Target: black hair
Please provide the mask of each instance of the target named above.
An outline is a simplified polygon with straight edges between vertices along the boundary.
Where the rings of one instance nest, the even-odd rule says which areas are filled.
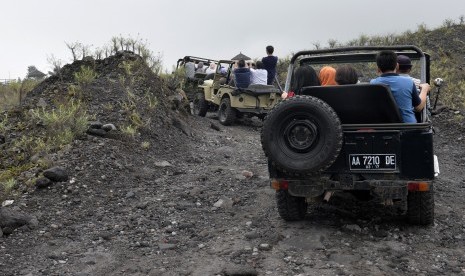
[[[341,65],[343,66],[339,66],[336,70],[335,81],[340,85],[352,84],[356,84],[358,81],[358,76],[357,72],[352,66],[348,65]]]
[[[376,57],[376,61],[377,65],[381,72],[393,71],[396,69],[397,65],[397,55],[394,51],[388,50],[383,50],[378,53]]]
[[[320,82],[317,74],[313,67],[309,66],[300,66],[294,71],[292,85],[291,84],[291,89],[294,93],[299,94],[302,87],[311,86],[319,86]]]
[[[264,69],[264,66],[262,61],[257,61],[256,64],[256,68],[259,69]]]
[[[243,68],[241,67],[245,67],[245,60],[242,59],[238,61],[238,67]]]
[[[270,45],[266,47],[266,52],[269,54],[273,54],[274,51],[274,47]]]

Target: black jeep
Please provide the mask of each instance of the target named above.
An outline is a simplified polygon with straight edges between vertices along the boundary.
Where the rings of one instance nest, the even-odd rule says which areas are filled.
[[[276,191],[276,197],[279,214],[284,220],[299,220],[305,217],[307,209],[307,202],[317,198],[328,200],[335,191],[343,191],[353,193],[356,197],[373,199],[385,204],[406,203],[408,219],[411,223],[425,225],[433,223],[434,217],[433,181],[439,170],[436,158],[433,154],[433,134],[432,125],[425,108],[421,113],[416,114],[418,123],[403,123],[400,113],[388,86],[369,84],[369,80],[376,77],[376,53],[381,50],[393,50],[400,54],[408,56],[414,63],[415,70],[422,82],[429,82],[429,56],[414,46],[394,46],[390,47],[352,47],[298,52],[291,59],[286,82],[285,91],[289,91],[294,70],[298,66],[311,66],[318,70],[321,66],[351,64],[358,72],[360,83],[353,85],[304,87],[293,97],[287,99],[276,105],[266,117],[261,135],[262,146],[268,160],[271,185]]]

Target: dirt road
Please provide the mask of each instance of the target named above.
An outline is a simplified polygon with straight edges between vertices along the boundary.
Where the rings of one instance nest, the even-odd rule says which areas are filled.
[[[231,127],[220,127],[220,132],[211,128],[211,123],[220,125],[211,113],[208,118],[190,118],[187,125],[192,133],[189,137],[179,131],[163,141],[156,140],[157,133],[145,134],[152,144],[148,150],[127,141],[89,137],[75,142],[61,157],[61,163],[70,173],[71,181],[28,193],[16,200],[12,207],[37,217],[39,225],[31,231],[23,227],[0,239],[0,275],[454,275],[465,275],[465,190],[464,171],[465,157],[463,116],[447,111],[434,118],[437,132],[435,136],[435,150],[441,165],[441,173],[435,185],[436,195],[436,220],[434,226],[428,227],[411,226],[392,209],[367,203],[359,203],[343,194],[334,196],[329,204],[312,205],[304,221],[293,223],[284,222],[278,215],[274,199],[274,192],[269,186],[265,158],[261,149],[259,134],[261,121],[246,119]]]

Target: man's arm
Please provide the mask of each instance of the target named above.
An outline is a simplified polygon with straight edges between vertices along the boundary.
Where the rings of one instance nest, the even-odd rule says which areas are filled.
[[[423,83],[419,85],[420,89],[420,93],[419,97],[421,101],[420,102],[420,103],[414,106],[415,111],[420,112],[425,107],[426,103],[427,94],[428,94],[431,88],[429,84],[427,83]]]

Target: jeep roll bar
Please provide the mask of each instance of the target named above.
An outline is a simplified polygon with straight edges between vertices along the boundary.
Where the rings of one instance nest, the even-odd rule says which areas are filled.
[[[186,56],[182,58],[179,58],[177,62],[176,69],[178,69],[180,65],[183,65],[186,57],[188,57],[194,62],[203,62],[208,66],[206,63],[213,62],[218,63],[218,61],[213,59],[204,58],[193,56]]]
[[[416,46],[412,45],[398,45],[396,46],[362,46],[346,47],[326,49],[299,51],[293,55],[290,61],[287,74],[284,91],[289,91],[295,62],[300,58],[315,64],[342,62],[362,62],[375,61],[376,52],[383,50],[392,50],[406,55],[414,59],[420,59],[421,75],[420,79],[422,83],[429,81],[429,71],[427,72],[427,66],[429,63],[429,55],[428,58],[428,64],[426,56],[424,52]],[[371,53],[366,53],[366,51],[371,51]]]
[[[367,62],[376,62],[376,53],[382,50],[391,50],[399,54],[405,55],[414,60],[420,60],[420,79],[421,83],[430,82],[430,73],[429,69],[430,61],[430,56],[426,54],[419,48],[413,45],[397,45],[395,46],[362,46],[346,47],[326,49],[300,51],[294,54],[291,59],[288,69],[285,85],[285,91],[289,91],[296,61],[299,61],[300,65],[305,64],[319,64]],[[427,117],[426,106],[421,113],[421,122],[425,122]]]

